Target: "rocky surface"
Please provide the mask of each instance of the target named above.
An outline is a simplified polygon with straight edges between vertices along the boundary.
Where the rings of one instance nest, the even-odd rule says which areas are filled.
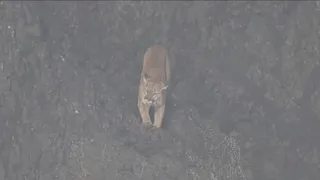
[[[320,82],[319,54],[320,40],[320,4],[316,2],[149,2],[53,2],[8,2],[0,2],[0,180],[70,180],[74,179],[99,180],[200,180],[204,179],[221,180],[317,180],[320,176]],[[143,54],[148,46],[157,43],[164,43],[172,52],[173,81],[168,102],[164,129],[152,130],[141,126],[136,103],[139,78]]]

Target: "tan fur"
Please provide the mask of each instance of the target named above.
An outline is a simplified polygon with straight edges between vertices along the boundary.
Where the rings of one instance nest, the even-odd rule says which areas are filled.
[[[169,84],[170,78],[170,67],[167,50],[163,46],[157,45],[149,47],[144,56],[142,71],[140,79],[139,91],[138,98],[138,106],[143,125],[144,124],[151,124],[151,119],[149,115],[149,110],[151,106],[154,106],[155,111],[154,114],[154,126],[158,128],[162,127],[162,122],[164,117],[166,96],[166,90]]]

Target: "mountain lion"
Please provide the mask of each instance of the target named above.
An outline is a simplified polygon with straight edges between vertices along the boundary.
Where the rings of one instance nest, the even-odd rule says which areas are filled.
[[[170,78],[170,65],[168,55],[166,48],[160,45],[154,45],[147,49],[146,53],[144,55],[142,71],[140,79],[138,99],[138,106],[143,125],[144,124],[152,124],[150,114],[149,116],[149,111],[152,106],[154,107],[154,121],[153,126],[160,128],[164,117],[166,97],[167,90],[169,84]]]

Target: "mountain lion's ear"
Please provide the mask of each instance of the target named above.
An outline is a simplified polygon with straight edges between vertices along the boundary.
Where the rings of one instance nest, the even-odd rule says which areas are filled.
[[[148,80],[152,77],[150,76],[149,76],[146,72],[145,74],[144,72],[143,77],[145,80]]]
[[[150,76],[145,73],[143,74],[143,78],[142,78],[144,83],[146,84],[147,82],[150,78]]]

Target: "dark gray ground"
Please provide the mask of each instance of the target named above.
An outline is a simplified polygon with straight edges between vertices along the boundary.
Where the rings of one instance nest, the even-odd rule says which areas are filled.
[[[213,3],[209,2],[158,2],[115,2],[25,3],[1,2],[0,7],[0,149],[0,180],[70,180],[74,179],[99,180],[242,180],[317,180],[320,176],[320,71],[319,65],[320,29],[320,2],[288,2],[284,3],[258,2]],[[174,71],[164,128],[159,131],[141,127],[137,106],[137,90],[143,54],[148,46],[160,42],[170,49]]]

